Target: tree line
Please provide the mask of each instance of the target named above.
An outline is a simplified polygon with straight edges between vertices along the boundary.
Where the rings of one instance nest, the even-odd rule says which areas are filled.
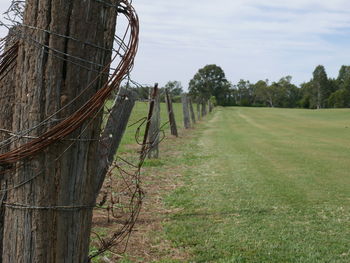
[[[199,103],[210,100],[214,104],[222,106],[272,107],[291,108],[306,108],[310,109],[333,108],[345,108],[350,107],[350,66],[343,65],[340,69],[337,79],[328,77],[324,66],[320,65],[315,68],[310,81],[302,83],[299,87],[292,83],[292,77],[288,76],[282,77],[279,81],[271,82],[268,80],[260,80],[255,83],[242,79],[235,85],[228,81],[222,68],[214,64],[210,64],[200,69],[189,82],[189,94],[195,102]],[[181,102],[181,95],[184,91],[180,81],[169,81],[164,87],[160,88],[160,101],[165,102],[165,88],[169,91],[173,102]],[[130,88],[137,94],[139,99],[144,100],[148,99],[150,87],[146,86],[142,87],[134,87]]]
[[[250,81],[241,79],[236,85],[233,85],[226,79],[224,71],[219,66],[213,65],[208,65],[198,71],[190,82],[189,87],[190,94],[198,99],[202,98],[207,99],[213,95],[218,105],[225,106],[241,106],[264,107],[303,108],[315,109],[326,108],[341,108],[350,107],[350,66],[343,66],[341,67],[337,78],[329,78],[324,67],[320,65],[316,67],[311,80],[303,83],[299,87],[291,83],[292,77],[290,76],[282,77],[279,81],[270,83],[269,80],[260,80],[255,83],[251,83]]]

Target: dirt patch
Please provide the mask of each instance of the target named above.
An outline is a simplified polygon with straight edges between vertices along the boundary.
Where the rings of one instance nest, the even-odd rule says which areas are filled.
[[[145,194],[141,212],[129,240],[125,253],[121,253],[119,246],[116,251],[108,252],[96,262],[116,262],[122,258],[126,258],[133,262],[150,262],[172,260],[177,260],[184,263],[189,256],[187,253],[172,246],[171,242],[165,239],[163,229],[163,223],[166,223],[167,215],[176,212],[165,208],[163,201],[164,196],[181,185],[181,178],[185,167],[179,166],[164,167],[162,163],[162,159],[176,158],[183,153],[180,151],[173,151],[174,146],[184,139],[170,137],[163,141],[160,147],[162,157],[159,161],[145,165],[142,171],[142,180],[143,190]],[[101,238],[109,238],[114,232],[122,227],[128,215],[123,213],[123,208],[114,210],[115,217],[113,217],[112,212],[105,209],[96,209],[94,213],[93,222],[93,231],[97,233]],[[106,180],[98,200],[98,202],[102,202],[109,184],[114,191],[124,188],[119,180]],[[94,235],[92,235],[92,247],[98,247],[99,239]],[[130,152],[122,155],[123,158],[130,159],[136,159]],[[133,149],[137,152],[137,147],[128,145],[128,149]]]

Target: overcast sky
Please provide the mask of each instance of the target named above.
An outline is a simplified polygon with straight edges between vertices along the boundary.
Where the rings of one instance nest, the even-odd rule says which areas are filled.
[[[324,64],[330,77],[335,77],[341,65],[350,63],[350,0],[294,0],[290,1],[282,0],[195,0],[133,0],[139,15],[141,24],[140,46],[133,75],[133,79],[142,84],[151,84],[158,81],[162,86],[169,80],[180,80],[185,88],[198,69],[208,64],[216,64],[222,67],[230,81],[235,83],[240,79],[247,79],[253,82],[265,78],[276,81],[283,76],[292,75],[294,83],[299,84],[310,79],[314,68],[319,64]],[[6,0],[1,0],[0,11],[3,11],[10,1]]]

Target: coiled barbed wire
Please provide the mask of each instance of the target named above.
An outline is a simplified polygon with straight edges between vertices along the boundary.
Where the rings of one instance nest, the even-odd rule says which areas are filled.
[[[133,66],[138,47],[139,24],[139,20],[134,8],[133,8],[127,0],[120,0],[118,7],[118,11],[124,15],[128,20],[129,24],[124,36],[124,40],[129,31],[129,41],[124,45],[128,48],[106,84],[99,90],[82,106],[70,116],[36,138],[10,151],[0,155],[0,164],[5,166],[33,156],[41,152],[49,146],[63,139],[72,133],[80,127],[91,117],[104,106],[106,101],[113,91],[117,90],[125,76],[128,75]],[[12,48],[4,52],[3,58],[7,58],[1,61],[0,70],[2,67],[7,68],[8,61],[16,60],[12,57],[17,56],[15,52],[11,52]],[[110,64],[103,69],[100,74],[102,74],[108,70],[110,66]],[[83,92],[90,88],[99,77],[98,76]],[[55,115],[69,105],[67,104],[54,114]],[[73,103],[82,94],[79,94],[76,98],[69,103]],[[17,41],[14,46],[19,44]],[[52,118],[54,116],[50,116],[48,119]],[[112,61],[116,58],[114,57]]]

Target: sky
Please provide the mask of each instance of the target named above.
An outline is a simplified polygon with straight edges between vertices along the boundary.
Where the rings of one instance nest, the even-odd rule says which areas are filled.
[[[175,1],[165,0],[132,0],[140,19],[140,45],[132,77],[137,82],[150,85],[158,81],[162,87],[167,81],[174,80],[180,81],[186,90],[190,80],[198,70],[208,64],[215,64],[219,66],[225,71],[227,79],[234,84],[243,79],[255,82],[261,79],[273,81],[278,81],[281,77],[289,75],[293,77],[293,83],[298,84],[311,79],[314,68],[320,64],[324,65],[329,76],[336,77],[341,65],[350,65],[350,4],[350,0],[295,0],[291,1],[281,0],[199,0],[179,0]],[[10,0],[1,0],[0,10],[1,14],[9,4]]]

